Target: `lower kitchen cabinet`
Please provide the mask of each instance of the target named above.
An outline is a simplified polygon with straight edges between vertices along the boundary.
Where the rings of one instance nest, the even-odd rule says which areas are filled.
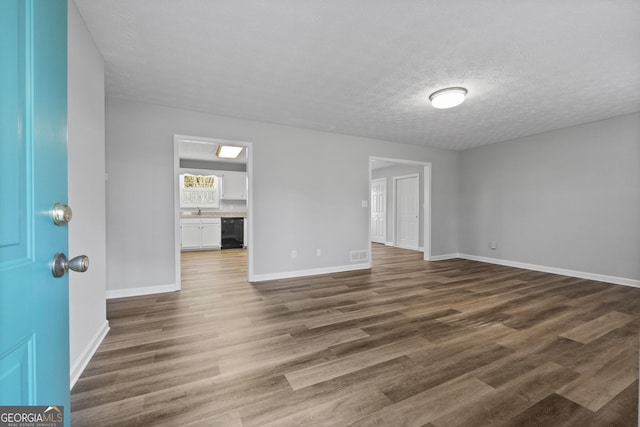
[[[194,250],[197,249],[220,249],[221,245],[221,223],[220,218],[183,218],[181,221],[181,248]]]
[[[203,218],[201,226],[202,244],[202,248],[221,248],[221,222],[220,218]]]
[[[181,249],[193,249],[200,248],[202,245],[201,219],[181,219]]]

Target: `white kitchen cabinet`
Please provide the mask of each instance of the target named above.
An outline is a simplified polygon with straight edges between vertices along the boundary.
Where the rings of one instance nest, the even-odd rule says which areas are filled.
[[[222,174],[221,193],[221,199],[230,200],[247,200],[247,177],[246,172],[226,171]]]
[[[186,249],[201,248],[201,223],[200,219],[182,219],[181,222],[181,247]]]
[[[203,218],[201,226],[202,236],[202,248],[221,248],[221,220],[218,218]]]
[[[219,249],[221,246],[221,222],[220,218],[183,218],[181,221],[181,249]]]

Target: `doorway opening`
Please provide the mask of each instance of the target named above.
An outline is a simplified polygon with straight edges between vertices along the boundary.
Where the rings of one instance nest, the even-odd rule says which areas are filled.
[[[176,290],[182,289],[181,274],[181,255],[183,243],[182,222],[189,228],[194,225],[185,223],[200,221],[199,227],[204,245],[213,245],[217,250],[221,249],[224,235],[222,221],[229,221],[225,218],[243,218],[243,231],[235,234],[243,235],[247,253],[247,280],[250,281],[253,275],[253,194],[252,190],[253,162],[252,143],[248,142],[196,136],[181,135],[175,134],[174,140],[174,261]],[[181,181],[185,174],[199,176],[213,176],[213,191],[205,197],[198,195],[186,204],[181,198]],[[225,158],[216,154],[221,146],[241,147],[243,152],[236,158]],[[196,233],[187,233],[188,237]]]
[[[370,217],[370,252],[372,243],[382,243],[389,246],[394,246],[423,252],[423,260],[431,260],[431,163],[398,159],[375,157],[370,157],[369,179],[370,185],[371,206]],[[384,206],[381,194],[384,190]],[[380,231],[380,227],[385,227],[384,231]]]

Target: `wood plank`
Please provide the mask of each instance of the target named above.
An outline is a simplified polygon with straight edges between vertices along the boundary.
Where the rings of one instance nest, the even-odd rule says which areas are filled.
[[[405,357],[401,357],[366,368],[361,369],[340,377],[294,391],[289,386],[285,389],[271,394],[266,398],[249,405],[245,405],[241,411],[242,419],[247,426],[261,426],[285,418],[294,414],[303,412],[312,407],[323,405],[330,402],[345,400],[355,394],[361,394],[367,390],[379,390],[378,384],[391,381],[398,376],[398,372],[408,372],[416,368],[416,363]]]
[[[463,410],[451,411],[431,422],[437,427],[484,425],[508,425],[511,419],[552,394],[557,387],[565,384],[573,378],[575,374],[559,365],[552,362],[549,362],[528,372],[512,381],[506,383],[496,389],[485,397],[480,395],[470,396],[468,401]]]
[[[353,320],[371,317],[376,315],[399,311],[407,307],[405,305],[393,303],[378,306],[371,308],[367,308],[349,312],[337,312],[333,314],[321,315],[307,320],[303,323],[309,328],[315,328],[346,322]]]
[[[632,321],[634,317],[628,314],[613,311],[603,316],[578,326],[560,335],[561,336],[581,343],[586,344]]]
[[[372,387],[353,391],[346,396],[341,396],[324,403],[312,406],[308,406],[302,411],[286,416],[265,424],[255,425],[262,427],[297,426],[332,427],[336,426],[336,420],[340,420],[346,424],[356,420],[364,414],[373,412],[390,404],[389,400],[383,393]]]
[[[638,361],[638,353],[637,349],[631,349],[623,352],[616,357],[611,359],[610,363],[593,370],[590,370],[583,373],[576,379],[558,390],[557,393],[562,396],[573,401],[594,412],[600,409],[621,392],[638,379],[638,369],[631,361]]]
[[[477,398],[494,393],[494,389],[473,377],[456,379],[412,396],[399,402],[393,404],[360,419],[351,425],[356,426],[369,426],[373,425],[386,426],[414,426],[419,427],[452,412],[458,412],[470,399]]]
[[[553,393],[510,420],[509,423],[512,426],[542,426],[565,425],[573,425],[577,426],[584,425],[588,425],[588,421],[593,417],[591,411],[572,401]]]
[[[335,378],[368,367],[427,348],[432,345],[421,337],[412,337],[351,355],[300,370],[290,372],[285,375],[291,386],[295,390]]]

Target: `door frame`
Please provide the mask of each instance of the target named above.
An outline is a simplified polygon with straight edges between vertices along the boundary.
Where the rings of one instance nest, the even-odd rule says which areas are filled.
[[[431,223],[432,197],[432,165],[430,162],[416,161],[401,159],[373,156],[369,156],[369,166],[368,170],[369,176],[369,195],[371,192],[371,182],[372,176],[371,161],[375,160],[393,163],[400,165],[423,166],[423,187],[424,195],[423,220],[423,260],[430,261],[432,257],[431,255],[432,227]],[[369,208],[369,250],[371,254],[371,213]]]
[[[418,230],[416,234],[417,240],[417,246],[414,248],[399,246],[398,241],[398,228],[399,224],[398,217],[398,208],[397,204],[398,200],[397,195],[397,184],[399,180],[406,179],[415,178],[418,185],[416,192],[419,202],[420,194],[420,190],[419,173],[412,173],[414,174],[409,174],[397,176],[393,176],[393,202],[394,224],[394,246],[412,250],[420,250],[419,240],[420,236],[420,219],[418,219]],[[420,209],[420,206],[417,207]]]
[[[181,249],[180,244],[181,240],[180,225],[180,202],[179,186],[180,164],[180,151],[179,144],[180,140],[188,140],[217,145],[222,144],[241,146],[245,148],[247,153],[247,159],[246,168],[248,188],[247,201],[247,218],[246,222],[248,238],[247,249],[247,279],[250,283],[254,276],[253,263],[253,217],[253,144],[250,142],[179,134],[174,134],[174,241],[175,291],[181,290]]]
[[[384,182],[384,231],[383,242],[375,242],[377,243],[381,243],[385,244],[387,240],[387,221],[388,217],[387,206],[387,196],[388,192],[387,185],[387,177],[382,178],[370,179],[370,204],[371,200],[372,193],[371,191],[373,187],[373,183],[376,181]],[[371,238],[373,238],[373,234],[371,234]],[[373,221],[370,219],[370,223]]]

